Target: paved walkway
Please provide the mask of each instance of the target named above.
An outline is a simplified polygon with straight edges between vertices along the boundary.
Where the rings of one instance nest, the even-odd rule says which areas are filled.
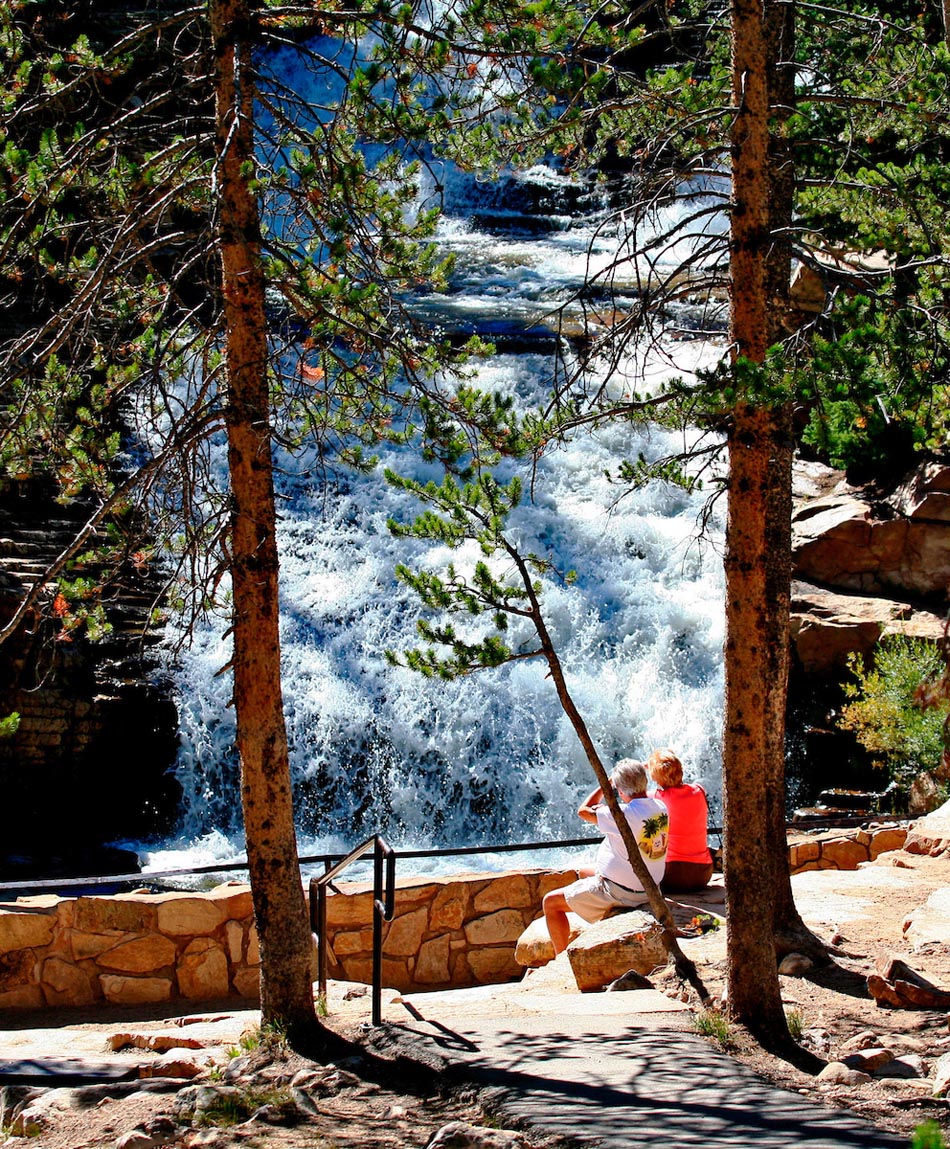
[[[498,1015],[497,1004],[470,998],[465,1008],[457,990],[452,1003],[440,994],[410,997],[403,1002],[411,1019],[400,1024],[424,1038],[465,1077],[498,1090],[497,1101],[502,1111],[540,1132],[574,1138],[591,1145],[674,1149],[703,1146],[735,1149],[907,1149],[907,1140],[878,1130],[843,1110],[833,1110],[764,1082],[711,1043],[683,1028],[685,1021],[677,1012],[652,1012],[653,996],[639,992],[597,995],[598,1011],[576,1009],[569,995],[551,994],[532,1011]]]
[[[382,1035],[415,1054],[425,1049],[454,1076],[492,1090],[500,1112],[540,1133],[571,1138],[589,1146],[738,1149],[907,1149],[908,1140],[879,1131],[844,1110],[827,1109],[804,1097],[771,1086],[692,1031],[690,1010],[654,990],[581,996],[565,986],[566,957],[531,975],[530,983],[408,996],[386,993]],[[35,1084],[73,1083],[90,1070],[95,1080],[115,1079],[139,1059],[131,1049],[104,1061],[106,1033],[168,1029],[169,1018],[144,1023],[99,1022],[73,1026],[12,1030],[0,1035],[0,1084],[30,1078]],[[228,1046],[260,1018],[256,1009],[202,1018],[187,1030],[211,1045]],[[351,1021],[368,1020],[368,996],[343,1003],[344,983],[331,983],[331,1014],[349,1014]]]

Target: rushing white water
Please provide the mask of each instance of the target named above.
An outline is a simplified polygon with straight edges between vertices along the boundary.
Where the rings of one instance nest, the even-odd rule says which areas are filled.
[[[447,684],[387,666],[382,652],[414,645],[415,601],[393,578],[394,565],[407,560],[439,569],[460,556],[390,536],[386,517],[408,518],[416,508],[375,474],[355,477],[332,492],[304,485],[284,507],[280,531],[283,679],[303,853],[345,850],[377,830],[403,848],[550,839],[580,834],[573,810],[591,782],[590,772],[540,660],[527,660]],[[606,761],[645,754],[654,745],[674,745],[691,775],[718,796],[722,623],[721,563],[715,538],[696,541],[701,498],[659,484],[621,498],[603,473],[621,457],[668,452],[670,433],[615,427],[577,439],[541,461],[533,497],[512,516],[513,533],[526,549],[549,555],[560,569],[579,572],[575,584],[549,582],[543,594],[548,623],[567,670],[572,692]],[[158,869],[234,856],[241,849],[229,675],[215,676],[230,656],[222,625],[202,629],[179,669],[182,745],[177,772],[186,793],[179,840],[149,851],[148,867]],[[506,386],[547,365],[539,357],[498,356],[484,370]],[[406,468],[405,457],[384,460]]]
[[[393,576],[397,562],[443,570],[448,560],[462,566],[467,555],[390,535],[387,518],[408,519],[420,508],[385,484],[381,467],[373,474],[336,477],[328,488],[311,479],[284,479],[280,529],[282,674],[302,853],[343,852],[376,831],[401,848],[549,840],[582,834],[574,810],[594,780],[540,659],[529,659],[453,682],[434,681],[387,665],[383,652],[415,646],[416,602]],[[605,761],[646,754],[653,746],[673,745],[685,762],[688,776],[706,785],[716,815],[719,795],[723,620],[720,527],[714,515],[701,541],[698,520],[705,497],[660,484],[629,494],[604,476],[623,458],[662,456],[683,446],[672,432],[617,424],[578,436],[541,460],[525,502],[511,518],[512,535],[528,550],[547,555],[560,571],[577,570],[576,582],[548,580],[542,599],[572,692]],[[458,254],[459,270],[452,297],[436,301],[484,330],[497,321],[525,328],[577,288],[592,268],[609,266],[623,240],[592,215],[558,213],[560,176],[542,167],[525,177],[539,200],[555,195],[545,219],[499,201],[498,191],[458,179],[444,181],[450,189],[440,239]],[[160,870],[230,858],[242,850],[230,676],[215,674],[231,657],[224,623],[208,622],[176,665],[182,744],[176,771],[185,795],[176,838],[142,850],[146,869]],[[514,393],[525,406],[543,399],[552,364],[548,347],[496,356],[478,370],[481,385]],[[610,383],[643,389],[716,358],[722,349],[698,340],[669,341],[646,360],[629,358]],[[405,451],[383,450],[381,463],[418,477],[442,478]],[[533,644],[515,629],[507,639],[516,649]]]

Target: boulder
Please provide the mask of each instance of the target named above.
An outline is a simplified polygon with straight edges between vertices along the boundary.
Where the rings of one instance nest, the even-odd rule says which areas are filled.
[[[190,1079],[197,1077],[207,1068],[212,1055],[205,1053],[193,1053],[189,1055],[178,1049],[168,1049],[146,1065],[141,1065],[139,1073],[142,1078],[158,1077],[163,1078]]]
[[[910,816],[915,817],[933,812],[940,806],[943,795],[943,791],[935,776],[928,771],[921,771],[913,779],[909,789],[907,803],[907,811]]]
[[[903,923],[903,933],[906,940],[916,947],[934,943],[946,946],[950,943],[950,888],[945,887],[934,891],[926,903],[913,909]]]
[[[911,473],[892,494],[888,501],[898,513],[906,517],[946,522],[950,521],[950,467],[933,461],[929,461],[922,464]]]
[[[842,1043],[840,1048],[843,1053],[861,1051],[879,1046],[880,1042],[878,1035],[874,1031],[868,1030],[863,1030],[853,1036]]]
[[[778,973],[785,976],[796,977],[803,977],[814,969],[814,961],[806,955],[792,952],[786,955],[778,966]]]
[[[879,972],[869,975],[867,979],[868,990],[879,1006],[914,1010],[923,1009],[950,1010],[950,992],[935,986],[899,959],[891,959],[879,967]]]
[[[858,1050],[849,1054],[843,1059],[843,1063],[850,1068],[857,1069],[863,1072],[872,1074],[894,1060],[895,1056],[892,1050],[879,1046]]]
[[[950,800],[913,824],[909,831],[903,847],[908,853],[936,856],[950,849]]]
[[[910,597],[944,593],[950,580],[950,540],[945,523],[899,517],[877,518],[876,509],[855,490],[841,490],[835,494],[814,500],[793,512],[793,555],[795,576],[811,582],[867,593],[899,593]]]
[[[817,1076],[817,1080],[826,1084],[837,1085],[856,1085],[865,1083],[873,1080],[869,1074],[850,1067],[841,1062],[829,1062],[820,1072]]]
[[[440,1128],[427,1143],[427,1149],[527,1149],[529,1143],[522,1134],[515,1131],[475,1125],[459,1121],[454,1121]]]
[[[554,950],[544,917],[532,921],[523,931],[516,944],[515,959],[520,966],[531,968],[537,968],[545,965],[555,958]],[[570,929],[569,943],[578,937],[588,924],[572,912],[567,914]]]
[[[950,1052],[941,1056],[936,1063],[933,1074],[933,1095],[936,1097],[946,1096],[950,1088]]]
[[[937,641],[943,636],[944,620],[940,614],[883,596],[872,596],[820,587],[797,579],[792,584],[790,634],[799,663],[808,674],[828,675],[844,668],[850,653],[869,654],[881,637],[897,634]]]
[[[850,651],[867,653],[882,636],[895,633],[938,640],[943,634],[943,618],[916,601],[926,596],[945,595],[950,578],[950,467],[927,461],[911,472],[885,501],[847,483],[844,473],[812,463],[796,463],[794,478],[792,635],[799,661],[807,673],[828,674],[840,669]]]
[[[878,1078],[886,1078],[892,1080],[911,1080],[920,1079],[927,1076],[927,1065],[919,1053],[902,1053],[874,1070],[874,1076]]]
[[[668,955],[663,942],[661,925],[649,914],[641,911],[632,911],[607,918],[589,926],[573,941],[569,943],[566,951],[578,988],[583,992],[601,989],[632,969],[644,975],[667,963]]]
[[[631,969],[606,986],[606,992],[629,992],[655,988],[650,980],[635,970]]]

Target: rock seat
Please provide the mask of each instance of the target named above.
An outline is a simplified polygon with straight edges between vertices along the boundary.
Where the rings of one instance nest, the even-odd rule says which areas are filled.
[[[658,966],[666,964],[667,954],[663,944],[661,928],[651,913],[638,909],[624,909],[596,923],[590,924],[569,913],[570,937],[566,952],[578,987],[582,992],[600,989],[632,969],[645,976]],[[537,969],[552,961],[555,955],[544,919],[540,918],[530,924],[522,934],[517,944],[515,956],[520,965]]]
[[[658,967],[667,965],[668,956],[663,940],[661,927],[652,914],[638,909],[611,916],[586,927],[567,947],[567,954],[579,989],[583,992],[599,990],[631,970],[646,976]]]

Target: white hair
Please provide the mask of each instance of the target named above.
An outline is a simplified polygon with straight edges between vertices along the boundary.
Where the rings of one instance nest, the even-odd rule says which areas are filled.
[[[626,758],[618,761],[610,777],[611,783],[617,790],[629,795],[645,791],[647,784],[647,775],[644,763],[634,759]]]

